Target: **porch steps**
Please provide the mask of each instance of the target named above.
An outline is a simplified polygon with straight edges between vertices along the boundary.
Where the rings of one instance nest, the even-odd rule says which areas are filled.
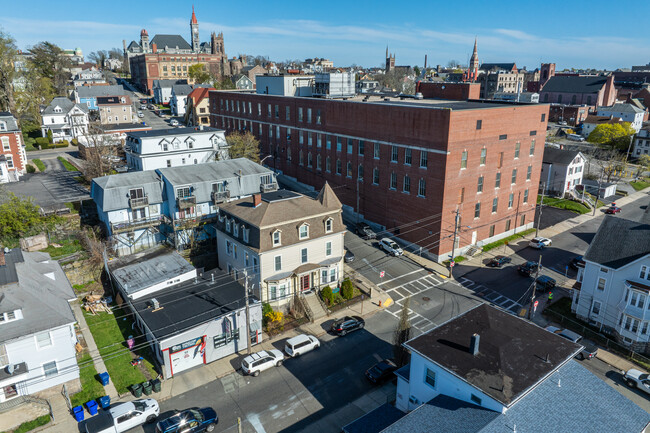
[[[303,298],[306,303],[314,316],[311,320],[317,320],[327,315],[327,311],[323,307],[317,297],[320,295],[316,292],[310,294],[304,295]]]

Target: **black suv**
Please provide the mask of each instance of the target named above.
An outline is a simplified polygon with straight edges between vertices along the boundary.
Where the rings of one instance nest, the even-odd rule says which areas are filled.
[[[388,380],[394,377],[393,373],[397,370],[396,364],[390,359],[386,359],[379,362],[365,372],[366,377],[373,383],[378,384]]]
[[[523,275],[529,277],[533,275],[537,272],[538,267],[538,263],[533,261],[528,261],[517,268],[518,272]]]
[[[369,225],[363,222],[361,222],[357,224],[356,229],[356,233],[364,239],[375,239],[376,235]]]
[[[334,321],[331,327],[331,332],[332,332],[340,336],[343,336],[350,332],[360,329],[363,329],[365,325],[364,319],[358,316],[348,316]]]

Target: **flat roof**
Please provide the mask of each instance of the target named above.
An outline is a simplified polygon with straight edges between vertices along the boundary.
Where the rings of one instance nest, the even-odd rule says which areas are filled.
[[[140,291],[168,280],[176,276],[192,271],[194,267],[175,251],[167,248],[159,248],[146,251],[143,255],[129,256],[109,262],[109,268],[114,278],[116,279],[127,295],[132,295]]]
[[[133,306],[149,329],[159,341],[190,329],[196,326],[245,307],[245,289],[228,274],[220,270],[215,270],[204,274],[195,280],[191,280],[162,290],[147,298],[133,301]],[[159,303],[159,307],[155,312],[150,298],[155,298]],[[212,278],[214,274],[214,282]]]
[[[546,376],[573,357],[582,347],[524,320],[485,304],[480,305],[426,333],[409,341],[404,345],[454,374],[506,406],[511,404]],[[473,334],[480,334],[478,355],[471,355],[469,347]]]
[[[222,129],[218,129],[209,127],[203,127],[203,130],[199,127],[181,127],[179,128],[168,128],[144,131],[139,131],[129,132],[128,135],[134,137],[139,138],[152,137],[167,136],[182,135],[202,133],[215,133],[213,132],[223,131]]]

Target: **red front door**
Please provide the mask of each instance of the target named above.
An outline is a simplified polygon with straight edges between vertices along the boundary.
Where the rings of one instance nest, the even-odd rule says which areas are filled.
[[[300,281],[301,291],[306,291],[310,289],[310,275],[308,274],[300,277]]]

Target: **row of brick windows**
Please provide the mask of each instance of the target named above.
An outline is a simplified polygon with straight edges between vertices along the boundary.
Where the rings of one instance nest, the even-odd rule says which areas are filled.
[[[466,169],[468,165],[468,157],[469,155],[467,150],[463,150],[461,154],[461,160],[460,169]],[[487,159],[487,150],[484,146],[481,150],[479,162],[479,165],[482,166],[486,165]],[[519,141],[515,143],[514,156],[515,160],[520,158],[521,152],[521,144]],[[534,156],[535,152],[535,146],[536,140],[532,138],[529,150],[529,156]],[[504,156],[504,152],[500,152],[498,155],[498,169],[503,165]]]
[[[478,177],[477,188],[477,193],[482,193],[484,189],[485,177],[482,175]],[[498,190],[501,186],[501,172],[497,172],[495,176],[494,188]],[[518,169],[514,168],[511,175],[511,184],[514,185],[517,181],[517,177]],[[530,181],[532,176],[532,165],[528,165],[526,173],[526,181]]]
[[[474,218],[480,218],[481,214],[481,210],[482,206],[480,201],[476,202],[474,210]],[[499,201],[498,197],[494,197],[492,201],[491,208],[491,213],[493,214],[497,213]],[[513,208],[514,204],[514,193],[510,193],[508,199],[508,209]],[[529,189],[525,189],[523,195],[523,203],[527,205],[529,198]],[[460,195],[460,203],[462,203],[464,199],[464,188],[461,188]]]
[[[234,113],[240,113],[253,115],[254,104],[250,101],[242,101],[236,100],[220,99],[220,107],[222,111]],[[313,123],[317,125],[322,124],[322,117],[321,110],[317,109],[297,107],[297,122]],[[281,119],[281,113],[286,121],[291,121],[291,107],[287,105],[283,107],[278,104],[264,104],[266,107],[265,113],[267,118]],[[263,117],[263,104],[259,102],[256,105],[256,114],[259,118]],[[216,107],[213,103],[213,111],[216,111]]]
[[[320,149],[325,144],[324,148],[331,151],[334,145],[337,152],[342,153],[344,145],[346,153],[365,157],[367,152],[371,152],[372,157],[377,160],[381,160],[381,144],[360,139],[352,139],[328,134],[314,133],[307,131],[298,131],[298,145],[315,146]],[[225,118],[221,120],[222,125],[215,125],[229,130],[236,129],[243,131],[248,129],[257,135],[260,140],[263,136],[263,124],[259,123],[256,132],[251,121]],[[413,149],[405,148],[401,152],[399,146],[391,145],[390,156],[390,163],[402,163],[407,166],[411,166],[414,158]],[[271,139],[282,140],[282,134],[280,125],[269,125],[268,129],[269,147],[269,154],[273,154]],[[418,166],[424,169],[428,168],[429,153],[425,151],[416,151],[416,155]],[[292,129],[282,127],[286,132],[286,144],[292,144]],[[287,160],[291,161],[290,151],[287,152]],[[248,128],[245,123],[249,122]]]

